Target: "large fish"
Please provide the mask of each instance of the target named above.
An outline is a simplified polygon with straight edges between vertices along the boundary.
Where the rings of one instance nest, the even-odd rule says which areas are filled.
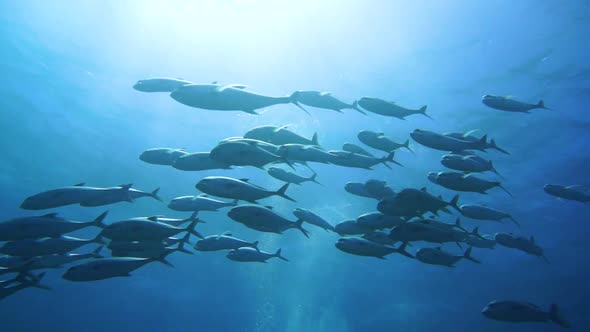
[[[161,165],[171,166],[178,158],[188,154],[186,150],[182,149],[164,148],[154,148],[143,151],[139,157],[140,160],[150,164]]]
[[[428,179],[432,182],[448,189],[457,191],[472,192],[487,194],[487,191],[493,188],[497,187],[503,190],[512,197],[512,195],[499,181],[489,181],[478,177],[471,173],[467,174],[458,172],[430,172],[428,175]]]
[[[509,97],[500,96],[492,95],[484,95],[482,98],[482,102],[487,106],[494,109],[511,112],[527,113],[531,110],[536,109],[548,109],[544,103],[542,99],[536,104],[531,104],[516,100]]]
[[[381,259],[385,259],[385,256],[394,253],[398,253],[410,258],[415,258],[405,250],[406,243],[403,243],[400,247],[396,248],[389,246],[380,244],[363,238],[353,237],[345,237],[339,239],[335,246],[340,250],[346,253],[361,256],[375,257]]]
[[[292,96],[288,97],[272,97],[259,94],[246,90],[245,86],[239,85],[200,84],[189,84],[178,87],[169,95],[177,101],[187,106],[204,109],[222,111],[242,111],[251,114],[258,114],[256,110],[267,107],[280,104],[294,104],[302,110],[309,114]]]
[[[214,235],[208,236],[198,241],[195,246],[195,249],[201,251],[214,251],[225,250],[238,249],[244,247],[250,247],[258,250],[258,241],[248,242],[232,236],[232,233],[228,232],[225,232],[219,235]]]
[[[440,134],[431,131],[416,129],[410,134],[413,140],[420,144],[433,149],[438,150],[452,152],[458,152],[466,150],[476,150],[485,151],[486,147],[488,149],[487,136],[484,135],[479,141],[466,140]]]
[[[230,169],[233,167],[226,163],[212,159],[209,152],[199,152],[195,153],[192,153],[181,156],[175,160],[171,166],[179,170],[186,171],[198,171],[218,169]]]
[[[236,206],[239,200],[236,200],[229,202],[222,201],[209,197],[205,194],[202,194],[197,196],[183,196],[174,198],[168,205],[169,208],[178,211],[192,211],[196,212],[201,211],[216,211],[222,208],[227,207]]]
[[[548,184],[544,186],[544,191],[548,194],[556,197],[580,202],[585,203],[590,203],[590,192],[587,187],[585,187],[578,185],[565,186],[552,184]]]
[[[358,133],[357,138],[364,144],[374,149],[389,153],[395,150],[400,148],[404,148],[413,153],[413,150],[409,146],[409,138],[403,144],[394,142],[391,138],[384,135],[384,133],[379,133],[368,130],[363,130]]]
[[[322,228],[327,231],[335,231],[335,228],[331,224],[321,217],[315,213],[309,210],[301,208],[295,208],[293,211],[294,216],[298,218],[298,220],[303,220],[303,221],[316,226]]]
[[[76,231],[87,227],[94,226],[102,228],[106,226],[102,223],[108,212],[104,212],[92,221],[85,222],[69,220],[64,218],[58,217],[56,212],[40,216],[24,217],[11,219],[0,223],[0,241],[13,241],[26,239],[51,238],[59,237],[64,234]]]
[[[352,104],[348,104],[338,99],[328,92],[312,91],[304,91],[300,90],[293,93],[291,97],[296,101],[302,104],[313,107],[318,108],[333,110],[337,112],[342,112],[342,109],[353,109],[361,113],[366,115],[366,113],[358,107],[358,103],[356,101]]]
[[[426,105],[417,110],[408,109],[398,105],[396,103],[377,98],[363,97],[358,101],[358,105],[359,105],[364,109],[373,113],[380,114],[380,115],[393,117],[405,120],[405,117],[415,114],[420,114],[430,118],[430,116],[426,113],[427,107]]]
[[[277,191],[271,191],[256,185],[249,183],[249,179],[236,179],[227,177],[213,176],[202,178],[195,186],[197,189],[207,194],[220,197],[248,201],[246,202],[254,203],[258,200],[273,196],[279,196],[291,201],[296,201],[285,194],[288,187],[288,183],[283,186]]]
[[[278,249],[277,252],[273,254],[259,250],[249,247],[242,247],[240,248],[231,250],[226,256],[229,260],[240,262],[258,262],[265,263],[269,259],[275,257],[285,261],[289,260],[281,255],[281,249]]]
[[[450,267],[454,267],[457,262],[463,259],[467,259],[476,263],[481,263],[476,259],[474,259],[471,255],[472,248],[470,246],[463,255],[453,255],[443,250],[439,247],[436,248],[423,248],[419,249],[416,253],[416,259],[424,263],[434,265],[440,265]]]
[[[294,144],[311,145],[319,145],[317,133],[310,139],[301,136],[287,129],[288,125],[279,126],[265,125],[250,129],[244,134],[244,138],[249,139],[253,139],[262,141],[276,145]]]
[[[268,208],[257,205],[249,204],[235,207],[228,212],[228,216],[233,220],[242,224],[249,228],[260,231],[280,234],[289,229],[298,229],[307,237],[309,237],[308,233],[302,226],[303,220],[298,220],[294,222],[289,220]]]
[[[516,323],[529,322],[545,322],[552,321],[564,328],[570,328],[571,326],[569,322],[563,317],[557,304],[552,304],[548,312],[531,303],[518,301],[492,301],[482,309],[482,314],[489,319]]]

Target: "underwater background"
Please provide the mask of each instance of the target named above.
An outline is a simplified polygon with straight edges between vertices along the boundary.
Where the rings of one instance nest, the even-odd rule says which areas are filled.
[[[147,192],[161,186],[160,195],[167,201],[177,196],[199,194],[193,186],[202,176],[221,175],[247,179],[269,188],[278,188],[282,183],[251,167],[191,173],[144,163],[137,158],[142,151],[156,147],[175,147],[207,152],[225,137],[239,136],[254,126],[291,124],[290,129],[308,138],[317,131],[321,146],[336,150],[345,142],[356,142],[356,133],[365,129],[382,132],[402,143],[416,127],[445,133],[481,129],[512,155],[487,152],[514,198],[495,190],[488,195],[461,193],[460,203],[489,204],[509,212],[523,225],[462,221],[469,228],[480,225],[480,233],[512,232],[535,238],[551,262],[500,246],[493,250],[475,249],[473,253],[483,264],[461,263],[454,268],[426,265],[394,254],[384,260],[346,255],[333,246],[339,236],[313,227],[310,240],[293,231],[282,235],[258,233],[231,221],[224,212],[199,214],[208,222],[197,229],[206,235],[230,231],[243,237],[259,239],[264,250],[280,248],[290,262],[273,260],[267,264],[237,264],[226,259],[223,253],[172,254],[174,268],[154,263],[134,272],[132,277],[76,284],[61,279],[62,271],[49,271],[45,281],[53,290],[27,289],[0,302],[1,331],[317,331],[552,331],[560,328],[554,324],[509,324],[486,319],[480,311],[490,300],[511,299],[533,302],[545,308],[555,301],[577,332],[590,330],[589,297],[590,206],[556,199],[542,191],[545,183],[588,184],[590,176],[589,132],[590,126],[590,45],[586,41],[590,18],[590,3],[582,1],[134,1],[0,1],[0,219],[31,215],[18,207],[25,197],[44,190],[81,183],[104,187],[128,183]],[[376,96],[414,109],[426,104],[433,120],[419,116],[401,120],[349,111],[342,113],[310,108],[311,117],[291,105],[272,106],[258,116],[237,112],[219,112],[196,109],[175,102],[166,94],[144,94],[131,88],[138,79],[160,76],[177,77],[201,83],[244,84],[256,92],[281,96],[302,89],[328,90],[349,103],[363,96]],[[287,216],[295,206],[314,210],[333,224],[375,210],[375,201],[347,194],[342,188],[347,181],[387,180],[395,189],[424,186],[448,199],[455,193],[428,182],[427,172],[444,170],[439,153],[409,141],[416,155],[401,150],[395,158],[405,166],[390,170],[380,165],[372,171],[322,165],[313,166],[323,187],[312,183],[288,188],[297,204],[275,197],[264,201]],[[76,220],[91,220],[108,208],[107,223],[128,217],[158,215],[188,217],[150,199],[98,208],[64,207],[55,212]],[[534,103],[541,99],[554,111],[539,110],[529,114],[512,114],[488,109],[480,102],[483,94],[513,95]],[[90,238],[96,230],[84,230],[74,235]],[[442,214],[442,219],[452,223],[456,216]],[[454,244],[446,244],[447,250],[460,252]]]

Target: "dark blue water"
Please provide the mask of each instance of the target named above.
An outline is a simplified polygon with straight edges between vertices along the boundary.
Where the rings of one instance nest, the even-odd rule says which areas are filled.
[[[473,250],[481,265],[462,260],[454,269],[427,265],[394,254],[383,260],[346,255],[334,248],[337,236],[309,226],[313,236],[309,240],[292,230],[280,236],[254,232],[230,220],[224,212],[202,214],[208,223],[197,227],[204,235],[229,231],[241,237],[259,239],[265,251],[281,248],[289,263],[273,259],[266,264],[237,264],[226,259],[223,253],[174,254],[169,258],[176,268],[154,263],[134,272],[132,277],[89,283],[71,283],[61,279],[62,270],[49,271],[45,281],[54,290],[27,289],[0,302],[1,331],[328,331],[552,331],[560,328],[552,323],[511,325],[486,319],[480,312],[485,303],[497,299],[527,300],[544,307],[557,302],[576,332],[589,330],[588,299],[590,295],[588,259],[590,206],[556,199],[542,192],[544,183],[583,184],[590,183],[589,153],[590,49],[586,41],[590,8],[585,1],[437,1],[350,1],[294,2],[281,1],[0,1],[0,219],[34,214],[17,208],[25,197],[41,191],[82,182],[100,187],[132,182],[136,188],[150,191],[159,186],[164,199],[197,193],[193,185],[203,176],[222,175],[243,178],[274,189],[281,183],[252,168],[192,173],[143,163],[137,158],[143,150],[154,147],[182,147],[192,151],[208,151],[226,137],[239,136],[253,126],[291,124],[291,129],[309,138],[316,131],[323,147],[337,149],[345,142],[356,142],[356,132],[366,129],[384,133],[402,143],[416,127],[445,133],[480,129],[513,154],[488,153],[514,198],[495,188],[489,195],[461,194],[461,203],[485,203],[511,213],[523,226],[463,220],[469,228],[480,225],[481,233],[512,232],[535,237],[552,263],[506,248]],[[270,107],[259,117],[235,112],[216,112],[193,109],[175,102],[166,94],[146,94],[131,89],[136,80],[156,76],[180,77],[197,82],[240,83],[259,93],[284,96],[299,88],[330,91],[348,102],[364,96],[377,96],[415,109],[425,104],[434,121],[417,115],[403,121],[349,111],[342,114],[314,108],[312,118],[290,105]],[[311,183],[288,190],[297,203],[274,198],[263,201],[287,216],[295,206],[314,210],[334,224],[375,209],[374,201],[350,195],[342,190],[345,182],[385,179],[397,189],[424,186],[448,199],[455,193],[429,183],[426,173],[444,170],[438,161],[442,153],[411,143],[416,155],[401,151],[395,157],[406,167],[389,170],[379,165],[373,172],[323,165],[314,167],[324,188]],[[538,110],[530,114],[510,114],[486,108],[480,101],[483,94],[511,95],[532,102],[542,98],[553,111]],[[129,217],[162,214],[185,218],[151,199],[109,206],[108,222]],[[89,221],[106,209],[73,207],[55,209],[64,216]],[[96,230],[88,229],[74,235],[93,237]],[[444,248],[459,253],[452,243]],[[451,222],[456,217],[445,215],[442,219]],[[77,252],[92,251],[91,245]]]

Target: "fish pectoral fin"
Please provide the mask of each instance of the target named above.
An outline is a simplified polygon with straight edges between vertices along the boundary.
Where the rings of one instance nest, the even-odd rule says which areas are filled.
[[[255,115],[259,115],[259,113],[258,113],[254,110],[241,110],[246,113]]]

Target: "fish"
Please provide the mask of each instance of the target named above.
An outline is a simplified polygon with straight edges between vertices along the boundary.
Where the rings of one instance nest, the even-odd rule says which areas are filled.
[[[463,240],[464,243],[470,246],[478,248],[490,249],[494,249],[496,244],[496,242],[494,238],[486,235],[478,237],[479,236],[474,236],[470,235]]]
[[[346,220],[335,225],[334,229],[336,233],[342,236],[347,235],[358,235],[370,233],[374,230],[370,228],[365,225],[358,224],[356,220]]]
[[[390,137],[386,137],[384,133],[379,133],[368,130],[363,130],[358,133],[357,138],[364,144],[374,149],[382,151],[387,153],[392,152],[400,148],[404,148],[413,153],[413,150],[409,146],[409,138],[402,144],[394,142]]]
[[[91,199],[101,194],[105,189],[103,188],[89,187],[82,183],[76,185],[54,189],[42,192],[26,198],[19,207],[28,210],[41,210],[61,207],[69,205],[78,204]]]
[[[137,199],[145,197],[149,197],[161,202],[164,201],[158,196],[159,188],[157,188],[151,192],[146,192],[131,188],[132,184],[126,184],[116,187],[106,188],[98,195],[93,196],[91,199],[87,199],[80,203],[80,206],[87,207],[103,206],[120,202],[133,202]]]
[[[400,166],[404,166],[398,162],[394,160],[395,153],[393,152],[388,153],[388,155],[381,158],[376,158],[341,150],[331,150],[327,152],[334,156],[330,163],[341,166],[348,167],[359,168],[363,169],[372,170],[372,167],[378,164],[384,164],[386,167],[391,168],[387,163],[389,162]]]
[[[487,135],[484,135],[480,140],[476,141],[460,139],[454,137],[448,136],[430,131],[419,129],[415,129],[410,135],[413,140],[422,145],[437,150],[451,152],[458,152],[468,150],[477,150],[484,151],[488,148]]]
[[[276,191],[271,191],[256,185],[249,183],[249,179],[236,179],[228,177],[214,176],[210,176],[202,179],[195,185],[195,188],[207,194],[219,197],[241,200],[254,203],[258,200],[273,196],[279,196],[294,202],[296,201],[285,193],[289,185],[288,183],[284,185]]]
[[[279,155],[274,154],[260,147],[255,143],[236,141],[227,141],[219,144],[210,151],[210,159],[233,166],[253,166],[261,169],[268,164],[280,161],[290,164],[289,161]]]
[[[461,213],[468,218],[479,220],[487,220],[500,221],[503,219],[509,219],[513,222],[520,227],[520,224],[509,214],[486,206],[474,204],[467,204],[460,206]]]
[[[479,264],[481,262],[471,256],[472,247],[470,247],[466,250],[464,254],[459,256],[453,255],[443,250],[439,247],[435,248],[423,248],[419,249],[416,253],[416,259],[424,263],[434,265],[438,265],[450,267],[454,267],[456,263],[462,259],[466,259]]]
[[[219,235],[211,235],[204,238],[198,241],[195,246],[195,249],[199,251],[214,251],[225,250],[238,249],[244,247],[250,247],[258,250],[259,241],[249,242],[232,236],[232,232],[225,232]]]
[[[154,148],[146,150],[140,154],[139,158],[140,160],[150,164],[170,166],[179,158],[188,154],[190,154],[184,149],[162,148]]]
[[[381,229],[392,228],[401,224],[405,222],[405,220],[398,216],[391,216],[385,215],[379,212],[373,212],[369,213],[366,213],[357,217],[356,222],[359,225],[363,227],[369,228],[372,230],[377,230]]]
[[[472,134],[480,130],[472,130],[464,133],[445,133],[442,135],[464,141],[478,142],[482,139]],[[499,147],[494,139],[490,139],[488,143],[486,141],[484,150],[493,149],[510,156],[510,153],[504,149]],[[458,151],[454,152],[457,153]]]
[[[448,168],[459,171],[471,173],[474,172],[483,172],[490,171],[500,176],[497,170],[495,169],[491,160],[487,160],[479,156],[475,155],[451,154],[446,154],[441,159],[441,164]]]
[[[392,228],[389,235],[390,239],[397,241],[406,242],[422,241],[434,243],[447,243],[456,242],[454,243],[463,242],[469,235],[478,236],[478,228],[475,228],[471,233],[451,228],[443,228],[439,226],[420,222],[408,222],[399,225]]]
[[[303,208],[295,208],[293,211],[294,216],[299,220],[303,221],[321,228],[327,231],[331,231],[335,232],[335,228],[328,222],[323,218],[311,211]]]
[[[210,152],[199,152],[195,153],[190,153],[182,156],[176,159],[172,165],[173,168],[184,171],[202,171],[207,170],[228,169],[232,169],[232,166],[224,162],[213,160],[210,156]]]
[[[564,328],[570,328],[571,324],[564,318],[557,304],[552,304],[547,312],[536,305],[526,302],[507,300],[504,301],[492,301],[483,308],[482,313],[486,318],[501,321],[517,323],[526,322],[547,322],[552,321]]]
[[[375,158],[375,156],[361,147],[355,144],[351,143],[344,143],[341,150],[351,152],[353,153]]]
[[[47,269],[54,269],[61,268],[65,265],[73,263],[81,260],[92,259],[98,259],[105,258],[100,253],[104,246],[100,246],[90,252],[85,254],[74,254],[70,253],[66,254],[54,254],[34,257],[27,260],[30,265],[28,265],[28,270]]]
[[[157,261],[169,266],[173,266],[165,259],[167,255],[175,251],[170,249],[159,257],[146,258],[124,257],[105,258],[91,261],[70,267],[62,276],[62,278],[69,281],[78,282],[97,281],[117,277],[128,277],[132,275],[130,273],[138,269],[147,264]]]
[[[21,278],[19,280],[15,280],[21,283],[11,287],[4,287],[0,288],[0,300],[4,299],[14,294],[27,288],[34,287],[44,289],[49,289],[49,288],[40,284],[41,279],[44,277],[45,273],[42,273],[35,277],[31,279]]]
[[[169,250],[181,252],[192,255],[194,253],[183,246],[189,242],[191,233],[187,232],[185,236],[177,242],[177,247],[175,248],[168,247],[168,243],[164,240],[133,241],[113,241],[108,244],[108,247],[111,251],[111,255],[114,257],[131,257],[146,258],[159,257],[164,254]]]
[[[111,224],[104,228],[99,235],[114,241],[161,241],[182,232],[187,232],[196,236],[202,239],[202,235],[195,231],[195,226],[202,221],[193,214],[190,219],[191,223],[185,228],[176,227],[166,223],[158,222],[159,216],[134,218],[118,221]]]
[[[284,261],[288,261],[289,260],[281,255],[281,249],[279,249],[273,254],[259,250],[249,247],[243,247],[236,249],[232,249],[226,256],[229,260],[240,262],[256,262],[265,263],[268,259],[276,257]]]
[[[170,209],[178,211],[194,212],[205,211],[216,211],[222,208],[235,206],[238,204],[238,200],[234,200],[230,202],[221,201],[210,197],[206,194],[201,194],[197,196],[192,195],[190,196],[182,196],[172,199],[168,206]]]
[[[493,188],[497,187],[506,192],[509,196],[513,196],[499,181],[490,181],[479,178],[472,173],[467,174],[458,172],[430,172],[428,175],[428,179],[433,183],[437,184],[443,187],[451,190],[469,192],[474,192],[482,194],[487,194],[487,191]]]
[[[310,91],[304,91],[300,90],[294,92],[291,96],[291,98],[304,105],[319,108],[333,110],[340,113],[342,112],[342,109],[353,109],[362,114],[366,115],[366,113],[358,107],[358,103],[356,101],[352,104],[348,104],[340,100],[333,96],[330,92]]]
[[[56,238],[62,235],[79,230],[84,228],[93,226],[103,228],[106,226],[103,222],[108,212],[104,212],[94,220],[86,222],[69,220],[64,218],[58,217],[58,213],[51,213],[39,216],[21,217],[8,220],[0,223],[0,241],[12,241],[28,239],[51,238]]]
[[[309,114],[292,96],[282,97],[272,97],[259,94],[246,90],[244,85],[230,85],[208,84],[188,84],[179,87],[172,91],[170,95],[173,99],[180,103],[191,107],[210,110],[223,111],[240,111],[251,114],[258,114],[256,110],[279,104],[293,104],[308,114]]]
[[[287,129],[288,125],[279,126],[265,125],[250,129],[245,133],[243,138],[248,139],[253,139],[277,145],[293,144],[310,145],[319,146],[317,133],[315,133],[311,139],[305,138]]]
[[[546,193],[553,196],[564,199],[576,201],[587,204],[590,203],[590,191],[585,187],[579,185],[575,185],[565,186],[553,184],[546,184],[543,189]]]
[[[543,100],[541,100],[536,104],[531,104],[516,100],[508,96],[484,95],[482,98],[482,103],[491,108],[503,111],[511,112],[524,113],[528,113],[534,109],[550,109],[546,107]]]
[[[6,242],[0,247],[0,253],[13,256],[26,257],[44,256],[56,254],[65,254],[87,244],[95,243],[104,244],[103,238],[99,235],[92,239],[83,239],[67,236],[63,236],[55,238],[35,239],[30,239]]]
[[[193,83],[182,79],[176,78],[157,77],[155,78],[151,78],[139,80],[133,85],[133,89],[143,92],[171,92],[180,87],[189,84],[193,84]]]
[[[275,212],[270,208],[252,204],[247,204],[238,206],[232,208],[227,214],[231,219],[246,226],[246,227],[263,232],[267,232],[280,234],[289,229],[299,229],[304,236],[309,237],[308,233],[309,232],[302,227],[303,220],[298,220],[294,222],[289,220]]]
[[[529,238],[522,236],[516,236],[511,234],[505,233],[496,233],[494,238],[497,243],[505,247],[519,250],[531,255],[543,258],[548,264],[549,262],[548,258],[544,255],[544,251],[535,241],[534,237],[532,236]]]
[[[353,237],[345,237],[339,239],[335,246],[340,250],[346,253],[361,256],[375,257],[381,259],[385,259],[385,256],[394,253],[398,253],[410,258],[415,258],[405,250],[407,244],[405,242],[397,248],[380,244],[363,238]]]
[[[328,164],[332,163],[337,156],[329,152],[322,149],[321,147],[313,145],[291,144],[284,144],[279,147],[276,154],[287,160],[310,162],[314,162]]]
[[[321,185],[317,180],[317,173],[315,173],[310,177],[304,177],[292,172],[287,171],[281,168],[275,167],[268,167],[267,173],[274,178],[284,182],[293,184],[300,185],[305,182],[313,182]]]
[[[385,116],[394,117],[405,121],[405,117],[415,114],[420,114],[430,118],[430,116],[426,113],[427,105],[422,106],[420,109],[416,110],[408,109],[398,105],[396,103],[377,98],[368,97],[364,97],[358,100],[358,105],[362,107],[363,109],[373,113]]]
[[[425,188],[419,189],[411,188],[407,188],[402,190],[393,196],[386,197],[380,200],[377,207],[378,211],[384,214],[389,215],[405,217],[409,218],[422,216],[424,214],[428,212],[434,213],[435,215],[440,211],[450,213],[447,207],[451,207],[460,212],[458,205],[459,195],[454,196],[452,200],[447,202],[440,197],[437,197],[431,194]]]

